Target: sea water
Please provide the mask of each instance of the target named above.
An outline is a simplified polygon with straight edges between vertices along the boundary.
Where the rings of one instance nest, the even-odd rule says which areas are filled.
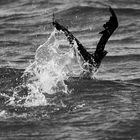
[[[139,40],[140,34],[139,30],[140,24],[140,2],[135,0],[103,1],[88,0],[72,1],[67,0],[63,1],[56,1],[42,0],[38,1],[18,0],[2,0],[0,3],[0,49],[0,101],[0,139],[6,139],[21,140],[30,139],[37,140],[41,139],[48,140],[86,140],[139,140],[140,118],[140,98],[139,94],[140,90],[140,44]],[[115,11],[119,22],[119,26],[107,43],[106,48],[108,52],[96,74],[91,78],[82,76],[81,60],[75,54],[73,47],[70,46],[64,34],[56,31],[52,25],[52,18],[54,13],[56,20],[62,24],[70,30],[86,48],[88,52],[93,53],[100,38],[99,32],[103,29],[102,25],[109,20],[110,14],[107,5],[111,5]],[[77,44],[74,44],[75,49]]]

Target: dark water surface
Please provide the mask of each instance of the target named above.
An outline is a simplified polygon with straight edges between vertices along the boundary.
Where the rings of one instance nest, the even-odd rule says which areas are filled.
[[[110,0],[98,0],[100,1],[92,0],[72,0],[74,1],[66,0],[1,0],[0,5],[0,87],[0,139],[5,140],[74,140],[140,140],[140,38],[140,1],[136,0],[120,0],[116,1]],[[52,13],[55,12],[55,16],[58,21],[66,26],[68,26],[70,31],[79,39],[88,50],[89,52],[93,52],[100,37],[101,36],[97,33],[102,30],[102,26],[108,19],[110,14],[105,4],[113,7],[118,17],[119,23],[119,27],[112,36],[106,46],[106,50],[109,52],[104,60],[96,75],[96,79],[91,79],[78,77],[76,78],[71,77],[67,80],[65,82],[71,92],[67,94],[65,93],[45,94],[45,98],[49,100],[47,104],[35,102],[26,106],[20,106],[21,103],[20,99],[26,97],[26,88],[20,89],[19,95],[15,105],[11,104],[8,104],[9,96],[12,103],[13,96],[15,89],[18,90],[18,87],[23,84],[23,80],[22,75],[27,66],[34,60],[35,53],[38,46],[44,43],[48,38],[53,29],[51,24],[52,18]]]

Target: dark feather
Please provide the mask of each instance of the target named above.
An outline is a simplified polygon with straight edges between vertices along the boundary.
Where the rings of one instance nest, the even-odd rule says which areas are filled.
[[[76,37],[74,37],[72,33],[68,31],[68,29],[61,25],[56,21],[53,21],[53,25],[56,29],[60,31],[60,30],[64,32],[67,38],[71,45],[74,39],[75,40],[77,44],[78,48],[77,48],[80,54],[81,54],[85,61],[89,61],[90,58],[91,60],[91,55],[89,54],[85,48]]]
[[[118,22],[117,17],[115,13],[111,7],[109,7],[109,10],[111,14],[111,16],[108,22],[105,22],[107,23],[103,25],[104,29],[104,30],[99,33],[102,34],[102,35],[97,45],[96,50],[94,53],[94,58],[96,63],[100,63],[101,61],[107,53],[108,52],[104,50],[106,44],[108,40],[118,26]]]
[[[88,61],[88,63],[97,67],[99,67],[102,60],[106,55],[107,53],[108,52],[104,50],[106,44],[108,40],[118,26],[118,21],[115,13],[111,7],[109,7],[109,10],[111,14],[111,16],[108,22],[105,22],[107,23],[103,25],[104,29],[104,30],[99,33],[102,34],[102,35],[98,43],[95,51],[93,55],[88,52],[87,51],[85,48],[76,37],[74,37],[72,33],[68,31],[68,29],[61,25],[55,20],[53,20],[53,25],[56,29],[60,31],[60,30],[63,31],[71,45],[73,42],[73,40],[75,40],[77,44],[78,47],[77,48],[80,54],[87,63]]]

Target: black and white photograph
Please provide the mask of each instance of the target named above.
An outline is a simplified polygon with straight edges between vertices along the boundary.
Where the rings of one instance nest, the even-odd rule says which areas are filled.
[[[0,0],[0,140],[140,140],[140,0]]]

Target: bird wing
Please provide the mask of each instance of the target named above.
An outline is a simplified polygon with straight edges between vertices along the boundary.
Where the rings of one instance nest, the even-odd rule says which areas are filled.
[[[87,50],[85,48],[75,36],[69,31],[68,30],[68,29],[64,27],[64,26],[59,24],[58,22],[54,20],[53,23],[52,23],[55,28],[60,31],[63,31],[67,38],[71,45],[74,39],[75,40],[77,44],[78,47],[77,48],[79,52],[85,61],[89,61],[87,60],[91,59],[91,56],[89,52],[87,52]]]
[[[97,45],[96,49],[94,53],[94,58],[96,63],[99,63],[104,57],[107,53],[108,52],[104,50],[106,44],[108,40],[113,33],[116,29],[118,26],[118,22],[117,17],[114,11],[110,6],[109,9],[109,10],[111,14],[109,21],[107,22],[103,25],[104,29],[104,30],[99,33],[102,34],[102,35]]]

